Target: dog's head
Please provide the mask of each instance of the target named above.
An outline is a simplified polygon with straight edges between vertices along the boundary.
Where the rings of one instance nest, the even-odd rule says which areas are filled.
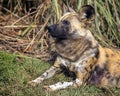
[[[86,26],[88,26],[89,25],[92,20],[93,22],[95,12],[93,7],[89,5],[86,5],[81,8],[79,13],[73,12],[69,12],[63,15],[57,23],[52,25],[48,27],[48,30],[52,37],[53,37],[57,39],[63,40],[64,39],[72,39],[70,38],[75,39],[80,38],[81,36],[85,37],[83,36],[87,35]]]

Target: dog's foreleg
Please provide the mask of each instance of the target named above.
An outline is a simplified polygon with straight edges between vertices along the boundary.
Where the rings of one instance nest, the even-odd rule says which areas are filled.
[[[54,76],[55,73],[59,70],[61,69],[58,67],[52,66],[51,68],[47,70],[39,77],[27,83],[30,84],[28,85],[35,86],[37,84],[39,84],[44,80]]]
[[[82,81],[78,79],[75,80],[70,82],[59,82],[55,84],[48,86],[44,86],[45,89],[49,91],[53,91],[61,89],[66,89],[64,88],[72,87],[81,86],[82,85]]]

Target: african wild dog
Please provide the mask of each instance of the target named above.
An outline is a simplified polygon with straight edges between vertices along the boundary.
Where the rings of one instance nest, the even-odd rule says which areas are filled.
[[[55,84],[49,86],[45,86],[46,89],[52,91],[60,89],[64,89],[68,87],[75,87],[80,86],[86,83],[90,83],[104,87],[105,86],[120,87],[120,50],[114,49],[105,48],[100,45],[93,36],[91,32],[86,28],[94,19],[95,12],[93,7],[89,5],[86,5],[81,8],[79,13],[73,12],[69,12],[62,16],[60,20],[55,24],[48,27],[48,30],[51,36],[55,38],[55,41],[56,51],[58,55],[56,60],[53,66],[36,79],[29,82],[30,85],[35,85],[41,83],[42,81],[51,77],[58,71],[65,67],[71,72],[74,72],[76,79],[72,81],[68,82],[67,81],[63,82],[59,82]]]

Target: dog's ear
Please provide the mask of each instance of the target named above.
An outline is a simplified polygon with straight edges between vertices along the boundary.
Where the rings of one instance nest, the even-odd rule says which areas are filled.
[[[91,23],[92,20],[94,20],[95,11],[93,7],[90,5],[85,5],[83,6],[82,6],[79,12],[80,17],[79,15],[81,21],[83,21],[85,23]]]

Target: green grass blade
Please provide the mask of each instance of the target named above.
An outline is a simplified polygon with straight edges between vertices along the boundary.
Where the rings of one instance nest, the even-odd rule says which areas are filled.
[[[57,18],[58,20],[60,17],[60,12],[59,7],[58,0],[54,0],[56,12]]]
[[[30,30],[32,29],[33,23],[28,26],[30,27],[28,27],[22,32],[21,36],[24,37],[29,31]]]

